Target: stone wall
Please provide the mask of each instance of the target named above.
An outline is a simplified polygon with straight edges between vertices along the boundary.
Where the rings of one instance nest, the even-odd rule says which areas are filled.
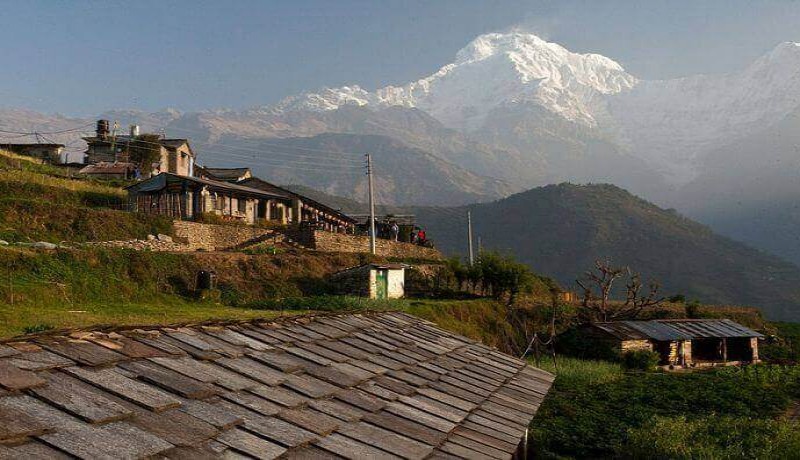
[[[247,243],[262,240],[278,243],[292,243],[309,249],[326,252],[369,253],[369,238],[365,236],[357,236],[311,229],[299,229],[295,227],[268,229],[248,226],[207,224],[187,221],[174,221],[175,242],[186,244],[193,250],[199,249],[217,251],[235,248]],[[376,243],[376,251],[379,256],[431,260],[440,260],[444,257],[439,251],[417,245],[378,239]]]
[[[327,252],[369,252],[369,237],[349,235],[316,230],[306,230],[304,235],[298,235],[294,240],[310,248]],[[385,257],[412,258],[431,260],[439,260],[444,257],[438,250],[408,243],[396,242],[377,238],[376,245],[376,251],[378,255]]]
[[[187,245],[194,250],[201,249],[211,251],[216,251],[234,248],[248,242],[260,240],[270,241],[274,239],[277,244],[284,241],[284,235],[275,230],[248,226],[207,224],[185,221],[174,221],[174,241]]]

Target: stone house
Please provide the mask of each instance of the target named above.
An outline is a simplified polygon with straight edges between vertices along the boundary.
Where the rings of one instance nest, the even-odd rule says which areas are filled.
[[[167,173],[162,173],[127,187],[130,211],[158,214],[186,220],[196,219],[203,214],[216,214],[225,220],[238,221],[248,224],[254,224],[258,218],[257,212],[262,203],[267,203],[275,209],[275,218],[283,224],[288,213],[282,197],[260,190],[231,183]]]
[[[21,155],[28,156],[40,159],[48,163],[55,164],[61,164],[65,162],[63,155],[65,144],[49,143],[28,143],[20,144],[4,143],[0,145],[0,150],[4,150]]]
[[[253,176],[250,168],[214,168],[197,166],[196,175],[201,178],[219,181],[224,181],[239,185],[261,190],[281,198],[271,201],[260,202],[256,215],[257,219],[268,221],[274,220],[286,223],[306,225],[321,230],[338,233],[352,233],[355,228],[356,220],[338,210],[312,199]]]
[[[633,350],[648,350],[657,352],[660,357],[660,365],[667,366],[694,367],[751,363],[759,362],[758,341],[763,335],[728,319],[663,319],[646,321],[621,321],[593,323],[584,335],[591,341],[595,341],[622,353]]]
[[[126,163],[130,161],[130,146],[139,136],[139,126],[131,126],[129,134],[125,135],[112,134],[109,130],[109,124],[107,120],[98,120],[95,136],[82,138],[87,142],[87,149],[85,153],[85,163],[89,164],[106,163]],[[180,139],[160,138],[158,141],[160,152],[159,160],[153,163],[148,170],[141,170],[142,177],[154,176],[164,172],[185,176],[193,176],[195,155],[187,139]]]
[[[331,275],[330,281],[336,285],[337,294],[365,297],[373,299],[393,299],[405,297],[405,273],[409,266],[402,264],[386,264],[370,263],[340,271]]]

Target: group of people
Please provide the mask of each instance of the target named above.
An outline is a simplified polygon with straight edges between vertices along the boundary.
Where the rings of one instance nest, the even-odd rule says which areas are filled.
[[[378,238],[401,242],[411,243],[426,246],[430,244],[426,234],[425,230],[417,226],[404,225],[402,226],[393,220],[387,219],[383,221],[376,220],[375,224],[376,234]]]

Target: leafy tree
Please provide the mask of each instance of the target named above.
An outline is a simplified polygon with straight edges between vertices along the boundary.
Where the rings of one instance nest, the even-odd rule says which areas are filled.
[[[128,149],[129,161],[138,165],[139,169],[143,171],[150,171],[152,164],[161,160],[161,152],[160,135],[156,134],[150,134],[146,133],[138,136],[128,144]]]

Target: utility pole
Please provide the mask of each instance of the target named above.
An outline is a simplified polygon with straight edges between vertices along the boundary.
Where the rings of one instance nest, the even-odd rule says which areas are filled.
[[[473,240],[472,227],[471,215],[471,211],[467,211],[468,238],[469,260],[469,265],[472,266],[474,265]]]
[[[376,254],[376,239],[375,216],[374,194],[373,173],[371,157],[371,154],[366,154],[366,164],[368,179],[369,199],[370,217],[369,215],[370,253],[374,255]]]

